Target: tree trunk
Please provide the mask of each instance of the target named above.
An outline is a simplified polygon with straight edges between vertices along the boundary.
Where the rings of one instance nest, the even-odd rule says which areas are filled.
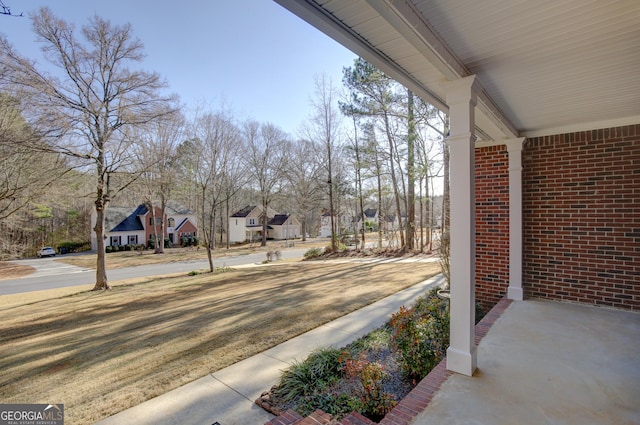
[[[206,243],[207,247],[207,254],[209,265],[210,271],[212,274],[215,270],[213,262],[212,251],[215,244],[215,210],[212,205],[211,213],[209,219],[208,227],[209,227],[208,231],[208,235]]]
[[[329,205],[331,228],[331,247],[333,253],[337,250],[336,235],[336,226],[334,214],[335,214],[334,205],[333,184],[331,176],[331,159],[329,159],[329,177],[328,181],[329,189],[329,201],[330,205]]]
[[[230,227],[229,222],[230,218],[229,209],[229,196],[227,196],[225,201],[226,207],[226,227],[225,225],[226,231],[226,249],[229,250],[230,248],[229,235]]]
[[[302,232],[301,239],[303,242],[307,240],[306,238],[307,230],[307,219],[306,215],[302,217],[301,218],[301,230]]]
[[[376,160],[378,193],[378,249],[382,250],[383,226],[382,198],[381,167],[379,161],[378,152],[376,152]]]
[[[422,175],[419,179],[419,212],[420,234],[420,252],[423,252],[425,244],[424,241],[424,230],[425,226],[424,217],[424,207],[425,209],[423,194],[423,189],[424,179]]]
[[[395,170],[394,152],[396,151],[394,144],[393,137],[390,131],[390,127],[388,115],[385,112],[384,117],[385,129],[387,138],[389,145],[389,161],[390,173],[394,192],[394,196],[396,207],[396,211],[399,228],[400,238],[400,245],[403,250],[405,246],[405,241],[404,232],[402,228],[400,193]]]
[[[261,246],[264,247],[267,245],[267,219],[268,221],[267,212],[268,204],[266,200],[266,198],[263,202],[262,224],[262,239]]]
[[[448,144],[444,138],[443,141],[443,158],[444,166],[443,171],[444,175],[443,188],[442,222],[441,227],[441,235],[448,231],[449,225],[449,209],[450,203],[449,166],[450,159],[449,158],[449,149]],[[448,136],[448,122],[449,121],[445,122],[444,137]]]
[[[413,93],[408,89],[408,156],[407,160],[408,176],[407,199],[407,212],[406,235],[406,249],[410,251],[414,249],[414,243],[415,231],[414,227],[415,219],[415,155],[414,148],[416,136],[414,113],[414,106]]]
[[[166,201],[163,195],[161,195],[160,216],[161,216],[160,233],[159,239],[158,241],[156,221],[154,217],[154,228],[156,231],[156,241],[155,254],[164,254],[165,227],[166,223],[165,211],[166,209]],[[152,205],[152,211],[155,212],[155,210]]]
[[[103,197],[100,193],[99,198],[96,202],[96,223],[94,229],[96,236],[97,259],[96,270],[96,281],[93,290],[110,289],[108,282],[106,271],[106,265],[105,236],[104,226],[105,218]]]

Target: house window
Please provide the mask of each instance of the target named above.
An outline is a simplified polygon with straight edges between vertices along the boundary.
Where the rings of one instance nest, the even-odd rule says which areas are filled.
[[[255,225],[255,220],[254,218],[250,218],[249,220],[249,224],[251,225]]]
[[[138,235],[128,235],[128,244],[134,245],[138,244]]]
[[[160,218],[155,218],[155,223],[156,226],[160,226],[162,223],[162,219]],[[154,218],[152,217],[150,217],[149,220],[149,225],[152,226],[154,225]]]
[[[110,245],[113,246],[117,246],[121,244],[120,240],[120,236],[111,236],[111,241]]]
[[[173,218],[169,218],[168,221],[168,227],[175,227],[175,219]]]

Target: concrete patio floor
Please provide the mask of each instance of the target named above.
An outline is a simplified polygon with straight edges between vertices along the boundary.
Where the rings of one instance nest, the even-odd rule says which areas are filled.
[[[426,408],[416,416],[412,424],[421,425],[436,424],[459,425],[565,424],[569,425],[604,424],[640,424],[640,313],[548,301],[527,300],[511,303],[493,325],[478,347],[478,368],[473,378],[454,374],[443,383]]]

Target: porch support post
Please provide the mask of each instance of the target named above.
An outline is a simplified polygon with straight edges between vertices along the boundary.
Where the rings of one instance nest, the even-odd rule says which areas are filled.
[[[523,300],[522,277],[522,251],[523,247],[522,242],[523,227],[522,212],[522,149],[525,138],[510,140],[506,142],[509,164],[509,285],[507,293],[507,297],[512,300]]]
[[[450,208],[450,254],[451,258],[450,313],[450,346],[447,351],[447,369],[471,377],[477,366],[477,356],[475,342],[475,229],[475,124],[474,109],[480,87],[475,75],[449,82],[446,87],[447,94],[446,99],[449,107],[450,131],[448,142],[450,153],[450,191],[451,195]]]

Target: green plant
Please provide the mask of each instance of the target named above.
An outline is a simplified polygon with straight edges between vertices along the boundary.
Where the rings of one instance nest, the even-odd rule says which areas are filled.
[[[316,247],[308,250],[304,253],[304,259],[310,259],[319,257],[323,255],[323,249],[321,248]]]
[[[449,344],[449,317],[447,301],[439,298],[433,291],[428,297],[421,297],[412,308],[401,307],[398,312],[393,314],[389,325],[393,328],[392,343],[399,353],[401,357],[402,368],[411,378],[417,381],[421,379],[431,371],[443,357]]]
[[[198,246],[199,242],[197,238],[198,237],[193,236],[182,236],[180,240],[180,244],[184,247]]]
[[[224,266],[214,268],[214,273],[222,273],[231,272],[235,270],[232,267],[224,265]]]
[[[360,391],[361,413],[374,421],[380,421],[394,407],[396,403],[392,396],[383,390],[383,385],[386,375],[384,368],[380,363],[367,360],[363,355],[356,359],[346,359],[344,366],[344,370],[347,377],[358,380],[361,387]]]
[[[327,393],[316,393],[301,399],[297,406],[296,411],[303,416],[308,416],[315,410],[320,409],[329,414],[335,417],[343,416],[355,411],[361,412],[363,409],[362,403],[359,397],[355,397],[347,393],[341,392],[337,394],[332,391]]]
[[[90,250],[91,248],[90,242],[85,242],[87,241],[81,242],[63,241],[56,244],[60,252],[72,253],[73,252],[80,252]]]
[[[349,346],[350,355],[355,357],[364,351],[388,346],[391,338],[391,328],[388,326],[383,326],[372,331],[368,334],[352,342]]]
[[[276,395],[287,402],[291,402],[298,397],[311,396],[339,377],[341,373],[341,366],[339,360],[341,356],[341,352],[337,349],[333,348],[321,348],[314,351],[302,362],[296,362],[282,373],[279,384],[274,391]]]

